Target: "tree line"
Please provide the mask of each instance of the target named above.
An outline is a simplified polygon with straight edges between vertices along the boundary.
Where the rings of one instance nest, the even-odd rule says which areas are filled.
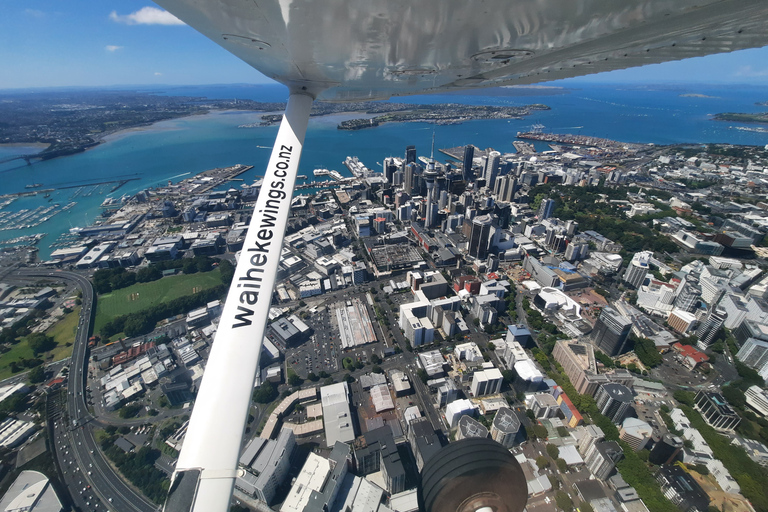
[[[151,282],[163,278],[163,270],[179,269],[185,274],[210,271],[216,260],[208,256],[197,256],[193,258],[186,258],[152,263],[135,271],[129,271],[122,267],[104,269],[100,269],[95,272],[93,278],[94,287],[97,293],[102,294],[127,287],[137,283]]]
[[[129,337],[134,337],[149,333],[153,331],[158,321],[181,314],[185,314],[194,309],[202,307],[214,300],[222,298],[226,293],[228,287],[223,284],[212,288],[206,289],[194,294],[178,298],[137,312],[119,316],[106,323],[101,329],[100,333],[105,339],[122,332]]]

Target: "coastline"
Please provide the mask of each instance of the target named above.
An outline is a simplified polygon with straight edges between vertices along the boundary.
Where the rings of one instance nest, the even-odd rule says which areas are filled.
[[[27,143],[25,142],[13,142],[9,143],[0,143],[0,148],[12,149],[21,148],[27,148],[43,150],[50,146],[50,143],[36,142]]]

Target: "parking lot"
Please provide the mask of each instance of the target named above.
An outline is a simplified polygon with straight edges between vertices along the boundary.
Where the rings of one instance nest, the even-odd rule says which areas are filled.
[[[305,378],[311,372],[317,374],[324,371],[330,374],[339,371],[340,363],[338,355],[338,333],[333,326],[327,308],[323,308],[305,320],[313,330],[313,334],[301,345],[288,351],[286,356],[289,363],[300,377]]]

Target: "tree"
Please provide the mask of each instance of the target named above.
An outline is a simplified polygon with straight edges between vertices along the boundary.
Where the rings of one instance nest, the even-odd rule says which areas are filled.
[[[384,373],[382,368],[380,366],[376,365],[374,365],[371,370],[373,373],[382,374]]]
[[[559,508],[560,508],[564,511],[569,512],[573,509],[573,503],[571,499],[568,494],[562,491],[557,491],[555,496],[555,500]]]
[[[547,428],[542,425],[534,425],[533,429],[536,436],[537,437],[541,439],[546,439],[548,436]]]
[[[344,381],[348,383],[348,384],[353,383],[355,379],[350,375],[352,374],[347,373],[344,377]]]
[[[383,363],[381,357],[374,353],[374,354],[371,355],[371,362],[376,365]]]
[[[137,416],[140,411],[142,406],[138,404],[131,404],[124,406],[120,409],[118,413],[121,418],[131,418]]]
[[[34,333],[27,336],[27,341],[35,356],[54,349],[57,345],[53,338],[41,333]]]
[[[334,381],[333,377],[329,377],[331,376],[328,377],[327,376],[323,382],[324,387],[325,386],[328,386],[334,384],[335,381]]]
[[[319,378],[315,373],[311,372],[310,372],[307,377],[307,379],[313,382],[315,382],[319,380]]]
[[[580,512],[594,512],[594,510],[592,506],[591,506],[589,502],[582,502],[578,507]]]
[[[548,443],[546,446],[546,450],[548,455],[553,459],[557,459],[559,455],[559,449],[556,445]]]
[[[673,398],[679,402],[685,405],[692,407],[694,406],[694,401],[695,397],[694,393],[682,390],[678,390],[673,393]]]
[[[526,409],[526,414],[528,418],[532,421],[536,421],[536,417],[534,411],[531,409]]]
[[[271,382],[266,381],[255,390],[253,394],[253,400],[258,403],[267,403],[271,402],[277,398],[278,394],[277,390]]]
[[[500,373],[502,373],[503,380],[508,384],[514,381],[516,374],[514,370],[504,370]]]
[[[550,464],[550,460],[548,457],[544,456],[539,456],[536,460],[537,465],[540,470],[545,468],[549,466]]]
[[[565,460],[561,458],[557,458],[556,460],[556,464],[560,473],[566,473],[568,470],[568,466]]]
[[[427,373],[423,368],[419,368],[417,371],[417,375],[421,381],[425,384],[426,384],[429,378]]]
[[[302,384],[303,382],[303,378],[302,380],[300,376],[295,373],[291,373],[291,374],[288,378],[288,384],[291,386],[298,386]]]
[[[493,351],[497,348],[493,342],[488,342],[487,345],[488,350]]]
[[[33,384],[43,382],[45,379],[45,372],[43,366],[37,366],[30,371],[28,375],[29,382]]]

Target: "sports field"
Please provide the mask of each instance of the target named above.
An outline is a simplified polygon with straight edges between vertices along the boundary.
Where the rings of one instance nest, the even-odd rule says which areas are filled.
[[[221,284],[220,273],[218,268],[205,273],[183,274],[165,277],[149,283],[138,283],[131,286],[98,296],[96,316],[93,332],[98,333],[102,326],[114,318],[126,314],[135,312],[207,289]]]
[[[79,306],[61,320],[49,328],[45,334],[54,338],[58,346],[52,350],[38,356],[48,362],[60,360],[70,356],[72,352],[72,344],[74,341],[80,313],[81,307]],[[0,380],[13,376],[13,373],[10,368],[10,364],[13,360],[17,362],[21,359],[31,359],[35,357],[25,338],[24,338],[17,344],[12,346],[10,350],[0,356]],[[29,369],[24,367],[22,371],[26,371]]]

